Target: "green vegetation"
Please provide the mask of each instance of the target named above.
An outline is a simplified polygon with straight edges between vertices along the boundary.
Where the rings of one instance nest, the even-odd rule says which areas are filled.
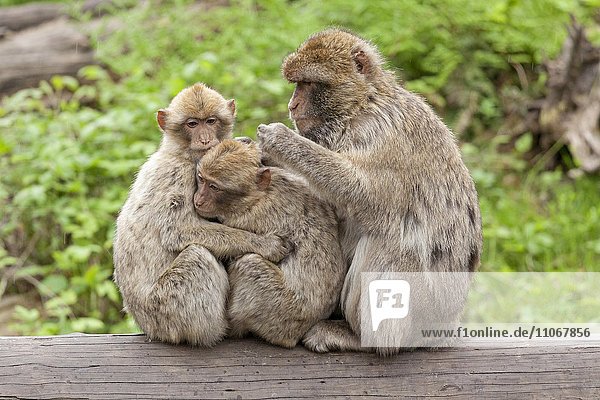
[[[93,332],[125,332],[136,328],[122,316],[119,294],[111,280],[114,221],[139,166],[158,146],[160,138],[153,114],[181,89],[197,81],[206,82],[228,97],[235,97],[239,108],[237,134],[253,136],[258,123],[287,120],[286,105],[293,88],[279,76],[280,61],[310,34],[332,24],[348,27],[377,43],[410,89],[421,92],[452,127],[470,104],[476,105],[469,127],[461,137],[464,156],[479,187],[486,245],[481,267],[487,271],[600,271],[600,179],[591,176],[570,180],[560,171],[543,171],[524,162],[522,156],[532,145],[527,135],[518,141],[513,151],[499,151],[510,139],[496,133],[503,119],[503,99],[511,92],[528,99],[542,95],[545,76],[539,67],[540,62],[557,54],[564,39],[570,12],[590,28],[590,35],[597,43],[600,33],[591,20],[599,0],[573,1],[553,0],[423,1],[240,1],[225,7],[205,2],[194,6],[187,1],[151,2],[116,13],[126,24],[107,39],[93,38],[102,66],[83,67],[77,78],[56,77],[34,89],[23,90],[6,99],[0,107],[0,240],[0,295],[36,289],[44,301],[42,310],[18,308],[20,333],[56,334],[74,331]],[[513,65],[522,65],[530,84],[524,90]]]

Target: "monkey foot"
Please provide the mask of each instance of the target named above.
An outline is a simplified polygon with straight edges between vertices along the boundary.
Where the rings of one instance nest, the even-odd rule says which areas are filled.
[[[336,351],[369,351],[369,349],[361,347],[360,339],[350,328],[346,321],[337,321],[328,320],[321,321],[311,328],[306,334],[303,339],[303,343],[306,348],[314,352],[321,353]]]

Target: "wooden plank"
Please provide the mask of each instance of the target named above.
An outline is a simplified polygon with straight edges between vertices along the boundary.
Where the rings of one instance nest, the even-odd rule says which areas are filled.
[[[353,398],[357,397],[400,398],[442,397],[455,398],[562,398],[585,399],[600,398],[600,347],[463,348],[408,352],[391,358],[380,358],[374,355],[345,353],[315,354],[300,347],[290,350],[274,347],[257,340],[228,340],[211,349],[205,349],[146,342],[142,335],[74,335],[51,337],[0,337],[0,398],[24,399],[83,398],[89,399],[128,398],[159,399],[186,398],[233,398],[254,399],[277,398]]]

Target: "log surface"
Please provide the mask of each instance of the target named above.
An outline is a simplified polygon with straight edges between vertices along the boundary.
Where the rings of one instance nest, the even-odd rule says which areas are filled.
[[[74,75],[81,67],[94,63],[93,52],[90,47],[88,38],[72,23],[65,18],[59,18],[24,31],[0,42],[0,90],[0,94],[8,94],[22,88],[36,86],[40,80],[48,79],[54,75]]]
[[[7,7],[3,7],[0,11],[0,30],[5,29],[11,31],[17,31],[38,25],[66,14],[66,10],[64,5],[59,3],[31,3],[23,5]]]
[[[529,347],[507,348],[464,348],[409,352],[390,358],[380,358],[371,354],[342,353],[314,354],[300,347],[290,350],[278,348],[253,339],[228,340],[211,349],[204,349],[147,342],[143,335],[72,335],[51,337],[0,337],[0,398],[31,399],[80,398],[91,399],[135,398],[148,399],[203,398],[251,399],[282,398],[353,398],[362,397],[385,398],[438,398],[493,399],[498,398],[589,399],[600,398],[600,347]]]
[[[79,69],[84,66],[97,63],[89,37],[98,34],[101,40],[121,26],[121,22],[113,18],[96,18],[86,22],[78,22],[69,18],[67,5],[61,3],[33,3],[12,7],[0,7],[0,99],[21,89],[37,86],[41,80],[46,80],[55,75],[76,75]],[[109,0],[88,0],[79,5],[81,12],[89,13],[94,17],[102,16],[113,3]]]

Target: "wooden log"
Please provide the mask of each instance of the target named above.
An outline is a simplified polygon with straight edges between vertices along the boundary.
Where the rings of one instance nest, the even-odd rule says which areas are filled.
[[[3,28],[10,31],[18,31],[44,23],[65,14],[65,8],[64,4],[56,3],[44,3],[31,3],[18,6],[4,7],[0,8],[0,31]]]
[[[0,32],[15,32],[34,27],[63,16],[68,18],[68,7],[63,3],[59,3],[39,2],[7,7],[0,7]],[[106,10],[115,4],[112,0],[87,0],[80,5],[79,10],[84,13],[91,12],[94,17],[102,16],[106,14]]]
[[[9,94],[19,89],[26,87],[36,86],[40,80],[48,79],[52,76],[61,74],[74,75],[81,67],[94,63],[93,53],[88,39],[73,22],[62,17],[33,28],[23,31],[0,42],[0,91],[0,95]]]
[[[187,398],[232,398],[255,399],[278,398],[351,398],[362,397],[395,398],[511,399],[534,398],[546,399],[561,398],[586,399],[600,398],[600,347],[551,347],[463,348],[407,352],[391,358],[380,358],[372,354],[341,353],[315,354],[300,347],[290,350],[274,347],[256,340],[228,340],[211,349],[204,349],[147,342],[142,335],[75,335],[51,337],[0,337],[0,397],[21,399],[80,398],[92,399],[127,398],[160,399]]]

